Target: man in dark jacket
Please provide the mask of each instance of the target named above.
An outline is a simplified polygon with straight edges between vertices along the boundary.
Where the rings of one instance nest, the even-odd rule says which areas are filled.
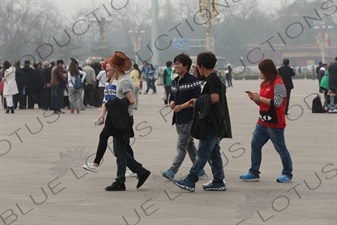
[[[333,88],[336,90],[337,90],[337,58],[336,56],[335,61],[332,65],[330,65],[328,69],[329,73],[329,87],[330,89]]]
[[[319,62],[319,64],[317,68],[316,69],[316,73],[319,85],[319,92],[322,93],[323,93],[323,90],[321,89],[320,84],[322,77],[321,78],[319,73],[321,66],[322,68],[323,63],[321,62]]]
[[[55,62],[53,59],[50,63],[50,67],[47,68],[44,73],[44,105],[43,110],[46,110],[51,109],[51,90],[50,86],[51,80],[51,72],[54,66],[55,66]]]
[[[282,78],[287,92],[287,98],[286,103],[285,114],[288,115],[288,110],[290,98],[291,90],[292,89],[294,88],[292,80],[292,76],[295,76],[295,73],[293,69],[289,67],[289,59],[284,59],[283,62],[283,66],[278,69],[279,74]]]
[[[34,90],[34,71],[30,66],[30,62],[31,61],[27,60],[23,63],[25,63],[24,67],[22,70],[24,73],[25,78],[24,97],[23,104],[23,108],[26,108],[27,104],[27,96],[28,98],[28,109],[33,109],[34,107],[33,88]]]
[[[41,101],[42,95],[43,81],[41,78],[41,71],[42,67],[41,62],[36,62],[38,63],[34,63],[33,68],[34,66],[34,90],[33,94],[34,98],[34,103],[37,103],[40,110],[42,107]]]
[[[13,97],[13,101],[14,109],[17,109],[18,102],[19,104],[19,109],[26,109],[24,101],[23,89],[25,86],[25,77],[23,72],[20,67],[20,61],[16,61],[15,64],[16,72],[15,79],[17,84],[18,90],[18,94],[14,95]]]

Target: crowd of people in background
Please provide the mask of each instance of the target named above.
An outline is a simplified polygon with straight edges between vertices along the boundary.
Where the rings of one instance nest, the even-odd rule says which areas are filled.
[[[103,61],[99,63],[93,63],[88,58],[82,68],[77,60],[71,58],[66,67],[63,60],[54,60],[42,62],[37,62],[32,65],[29,60],[24,61],[24,65],[22,68],[19,61],[15,62],[13,66],[6,60],[1,67],[1,82],[0,89],[2,104],[7,113],[14,113],[16,109],[24,110],[37,108],[45,110],[52,110],[56,113],[65,113],[60,109],[69,109],[71,113],[77,112],[78,113],[88,107],[101,107],[104,95],[104,90],[107,78],[105,68],[105,64]],[[80,87],[74,84],[81,79]]]

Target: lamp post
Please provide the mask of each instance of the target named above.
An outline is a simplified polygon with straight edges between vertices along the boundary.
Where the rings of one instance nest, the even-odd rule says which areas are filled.
[[[314,29],[318,30],[318,35],[319,43],[322,55],[322,63],[325,63],[325,51],[327,39],[326,36],[327,33],[326,32],[327,29],[333,29],[333,26],[331,25],[325,25],[325,23],[324,21],[320,22],[318,21],[314,21]]]
[[[138,30],[138,27],[136,27],[135,30],[129,30],[128,33],[132,34],[132,41],[134,49],[134,51],[135,53],[140,50],[141,36],[139,35],[146,32],[143,30]],[[135,61],[137,65],[138,63],[138,56],[139,55],[135,54]]]

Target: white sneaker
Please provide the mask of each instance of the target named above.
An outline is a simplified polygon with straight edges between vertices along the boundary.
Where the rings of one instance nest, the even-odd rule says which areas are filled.
[[[99,167],[97,166],[95,166],[91,163],[90,163],[83,165],[83,167],[84,169],[92,172],[97,173],[99,172]]]
[[[328,112],[328,113],[332,113],[333,111],[329,109]]]
[[[337,113],[337,109],[334,109],[333,112],[336,113]]]
[[[133,171],[128,171],[125,173],[125,177],[136,177],[137,175],[138,174],[131,172]]]
[[[213,179],[213,177],[211,180],[204,184],[202,184],[202,187],[204,187],[212,183]],[[225,178],[223,181],[226,186],[226,183]]]

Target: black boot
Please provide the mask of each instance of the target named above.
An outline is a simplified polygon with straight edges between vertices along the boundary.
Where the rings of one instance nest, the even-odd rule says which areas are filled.
[[[14,107],[10,107],[11,109],[11,113],[14,114]]]
[[[7,113],[9,113],[10,109],[10,107],[7,107],[6,112]]]

